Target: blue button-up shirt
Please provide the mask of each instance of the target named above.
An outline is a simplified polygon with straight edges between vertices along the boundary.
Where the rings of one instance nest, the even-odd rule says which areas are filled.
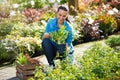
[[[66,28],[64,29],[69,32],[68,36],[66,40],[67,45],[68,43],[68,47],[71,53],[71,50],[73,53],[74,50],[72,42],[73,38],[73,28],[71,24],[65,20],[63,24]],[[56,18],[51,18],[53,19],[49,19],[47,24],[46,27],[45,33],[49,33],[54,31],[58,31],[59,27],[58,26],[58,19]]]

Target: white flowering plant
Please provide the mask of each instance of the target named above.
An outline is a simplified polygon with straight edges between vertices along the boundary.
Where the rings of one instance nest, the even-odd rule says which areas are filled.
[[[23,7],[32,8],[38,9],[42,7],[43,5],[43,1],[41,0],[32,0],[30,1],[29,0],[25,1],[25,3],[23,5]]]

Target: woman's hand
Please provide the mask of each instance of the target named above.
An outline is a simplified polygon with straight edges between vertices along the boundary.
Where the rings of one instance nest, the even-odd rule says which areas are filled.
[[[68,44],[66,42],[66,49],[68,52]]]
[[[43,38],[43,39],[46,38],[50,38],[50,34],[48,33],[44,33]]]

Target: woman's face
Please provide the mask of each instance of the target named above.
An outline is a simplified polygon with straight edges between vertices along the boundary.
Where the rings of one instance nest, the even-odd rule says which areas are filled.
[[[67,17],[67,11],[65,11],[61,9],[57,12],[58,24],[63,24],[64,21]]]

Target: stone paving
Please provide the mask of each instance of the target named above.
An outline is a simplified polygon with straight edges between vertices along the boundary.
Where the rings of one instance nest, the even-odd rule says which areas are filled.
[[[18,80],[20,79],[16,78],[16,72],[15,65],[7,65],[9,66],[0,67],[0,80]],[[75,57],[77,55],[78,56],[82,56],[83,55],[83,51],[84,51],[90,47],[93,43],[89,42],[91,43],[86,43],[78,45],[75,46]],[[41,62],[43,62],[44,65],[48,65],[47,61],[45,56],[43,55],[44,56],[40,56],[39,58]]]

